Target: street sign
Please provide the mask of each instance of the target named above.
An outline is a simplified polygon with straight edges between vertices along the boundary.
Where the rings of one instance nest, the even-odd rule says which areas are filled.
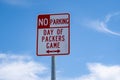
[[[47,56],[62,55],[68,55],[70,52],[70,14],[68,13],[62,13],[60,14],[48,14],[38,15],[37,24],[37,43],[36,43],[37,45],[36,50],[37,56]]]

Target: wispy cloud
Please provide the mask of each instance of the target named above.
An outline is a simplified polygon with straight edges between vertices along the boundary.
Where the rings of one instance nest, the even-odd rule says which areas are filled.
[[[97,31],[110,34],[118,36],[120,36],[120,33],[119,32],[115,32],[111,30],[107,27],[110,27],[108,26],[109,22],[112,18],[116,16],[120,16],[120,12],[116,12],[116,13],[106,15],[104,20],[98,20],[100,19],[94,20],[87,20],[82,24],[89,27]],[[114,26],[117,27],[119,26]]]
[[[20,6],[27,6],[33,4],[34,2],[33,1],[35,0],[1,0],[0,2],[6,3],[11,5]]]

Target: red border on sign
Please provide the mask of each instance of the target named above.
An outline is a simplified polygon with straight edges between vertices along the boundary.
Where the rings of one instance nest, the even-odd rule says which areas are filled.
[[[59,13],[59,14],[42,14],[43,17],[44,15],[50,16],[50,15],[64,15],[67,14],[69,19],[69,24],[68,24],[68,27],[59,27],[59,28],[68,28],[68,51],[67,51],[68,53],[60,53],[58,54],[57,52],[56,54],[41,53],[42,54],[38,53],[38,31],[40,28],[38,28],[38,21],[37,21],[37,36],[36,37],[37,39],[36,39],[36,54],[37,56],[55,56],[55,55],[69,55],[70,54],[70,14],[69,13]],[[58,28],[58,27],[51,27],[51,28]],[[38,15],[38,17],[42,15]],[[45,27],[45,28],[48,28],[48,27]],[[38,20],[38,19],[37,20]]]

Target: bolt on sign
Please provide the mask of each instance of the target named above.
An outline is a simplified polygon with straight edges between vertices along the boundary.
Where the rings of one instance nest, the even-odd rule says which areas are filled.
[[[38,15],[37,24],[37,49],[36,47],[37,56],[46,56],[61,55],[68,55],[70,52],[70,14],[68,13],[62,13],[60,14],[48,14]]]

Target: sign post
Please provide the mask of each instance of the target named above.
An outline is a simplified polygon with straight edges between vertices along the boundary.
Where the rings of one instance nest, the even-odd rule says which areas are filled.
[[[50,57],[52,58],[51,61],[51,80],[56,80],[55,71],[56,73],[55,68],[55,56]]]
[[[37,24],[37,35],[36,52],[37,56],[52,56],[51,59],[51,66],[52,64],[51,70],[52,68],[51,73],[51,80],[55,80],[55,56],[58,55],[68,55],[70,52],[70,14],[68,13],[63,13],[59,14],[48,14],[38,15]]]

